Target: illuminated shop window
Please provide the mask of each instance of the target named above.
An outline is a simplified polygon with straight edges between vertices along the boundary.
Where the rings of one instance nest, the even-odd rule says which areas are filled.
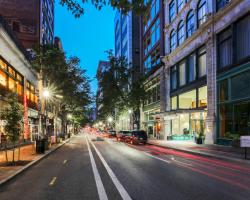
[[[173,97],[171,99],[171,110],[176,110],[177,108],[177,96]]]
[[[179,108],[182,109],[189,109],[196,108],[196,90],[192,90],[192,91],[184,93],[180,95],[179,96]]]
[[[198,89],[199,96],[199,100],[198,105],[200,107],[206,107],[207,105],[207,86],[205,86]]]
[[[7,84],[7,76],[4,72],[0,70],[0,85],[5,86],[6,88]]]

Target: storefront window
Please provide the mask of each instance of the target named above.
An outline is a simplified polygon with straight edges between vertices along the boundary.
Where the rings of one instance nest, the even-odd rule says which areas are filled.
[[[8,71],[14,78],[15,76],[15,72],[13,68],[9,67],[8,66]]]
[[[189,128],[190,130],[189,125],[189,114],[180,114],[180,128],[179,133],[182,134],[188,134],[189,132]]]
[[[11,78],[9,78],[9,90],[10,90],[14,92],[15,92],[16,89],[15,85],[16,87],[15,81]]]
[[[4,72],[0,70],[0,85],[5,86],[6,88],[7,84],[7,76]]]
[[[199,50],[198,53],[198,63],[199,77],[202,77],[206,75],[206,69],[207,71],[206,62],[206,52],[205,48],[203,48]]]
[[[219,102],[223,102],[227,100],[228,100],[228,80],[224,80],[220,82],[219,85]]]
[[[177,96],[173,97],[171,99],[171,110],[176,110],[177,108]]]
[[[17,83],[17,91],[18,95],[22,96],[23,94],[23,86],[19,83]]]
[[[179,96],[179,108],[182,109],[189,109],[196,108],[196,90],[192,90],[192,91],[184,93],[180,95]]]
[[[199,100],[198,105],[200,107],[207,107],[207,86],[205,86],[198,89],[199,96]]]
[[[250,96],[250,71],[246,71],[248,72],[241,73],[240,75],[235,76],[231,78],[231,99],[234,100],[245,98],[249,98]]]
[[[182,86],[186,84],[186,66],[185,61],[182,61],[179,65],[179,85]]]

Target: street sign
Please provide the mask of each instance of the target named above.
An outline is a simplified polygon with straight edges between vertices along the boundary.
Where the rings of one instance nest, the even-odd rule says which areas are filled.
[[[247,148],[250,147],[250,136],[241,136],[240,139],[240,146],[244,148],[245,148],[245,159],[247,159]]]
[[[240,139],[240,146],[243,147],[250,147],[250,136],[241,136]]]

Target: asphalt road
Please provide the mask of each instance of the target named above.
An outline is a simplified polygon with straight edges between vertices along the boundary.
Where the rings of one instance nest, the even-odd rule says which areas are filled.
[[[81,200],[95,199],[108,200],[130,199],[137,200],[155,200],[159,199],[168,200],[250,200],[250,166],[237,163],[233,163],[194,155],[149,145],[144,146],[140,145],[132,146],[109,139],[105,141],[97,140],[94,136],[78,135],[72,139],[66,144],[55,152],[8,183],[0,188],[0,200],[10,199],[21,200]]]

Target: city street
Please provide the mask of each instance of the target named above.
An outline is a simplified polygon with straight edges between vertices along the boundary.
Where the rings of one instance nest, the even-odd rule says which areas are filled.
[[[229,162],[194,155],[163,148],[151,145],[131,145],[117,142],[113,139],[108,139],[102,140],[86,134],[81,134],[74,137],[62,147],[22,174],[18,176],[5,185],[0,188],[0,200],[15,199],[21,200],[52,199],[58,199],[62,200],[70,199],[74,200],[81,199],[108,199],[119,200],[117,199],[150,200],[164,199],[175,200],[196,200],[222,199],[229,200],[247,200],[250,196],[250,169],[249,165]]]

